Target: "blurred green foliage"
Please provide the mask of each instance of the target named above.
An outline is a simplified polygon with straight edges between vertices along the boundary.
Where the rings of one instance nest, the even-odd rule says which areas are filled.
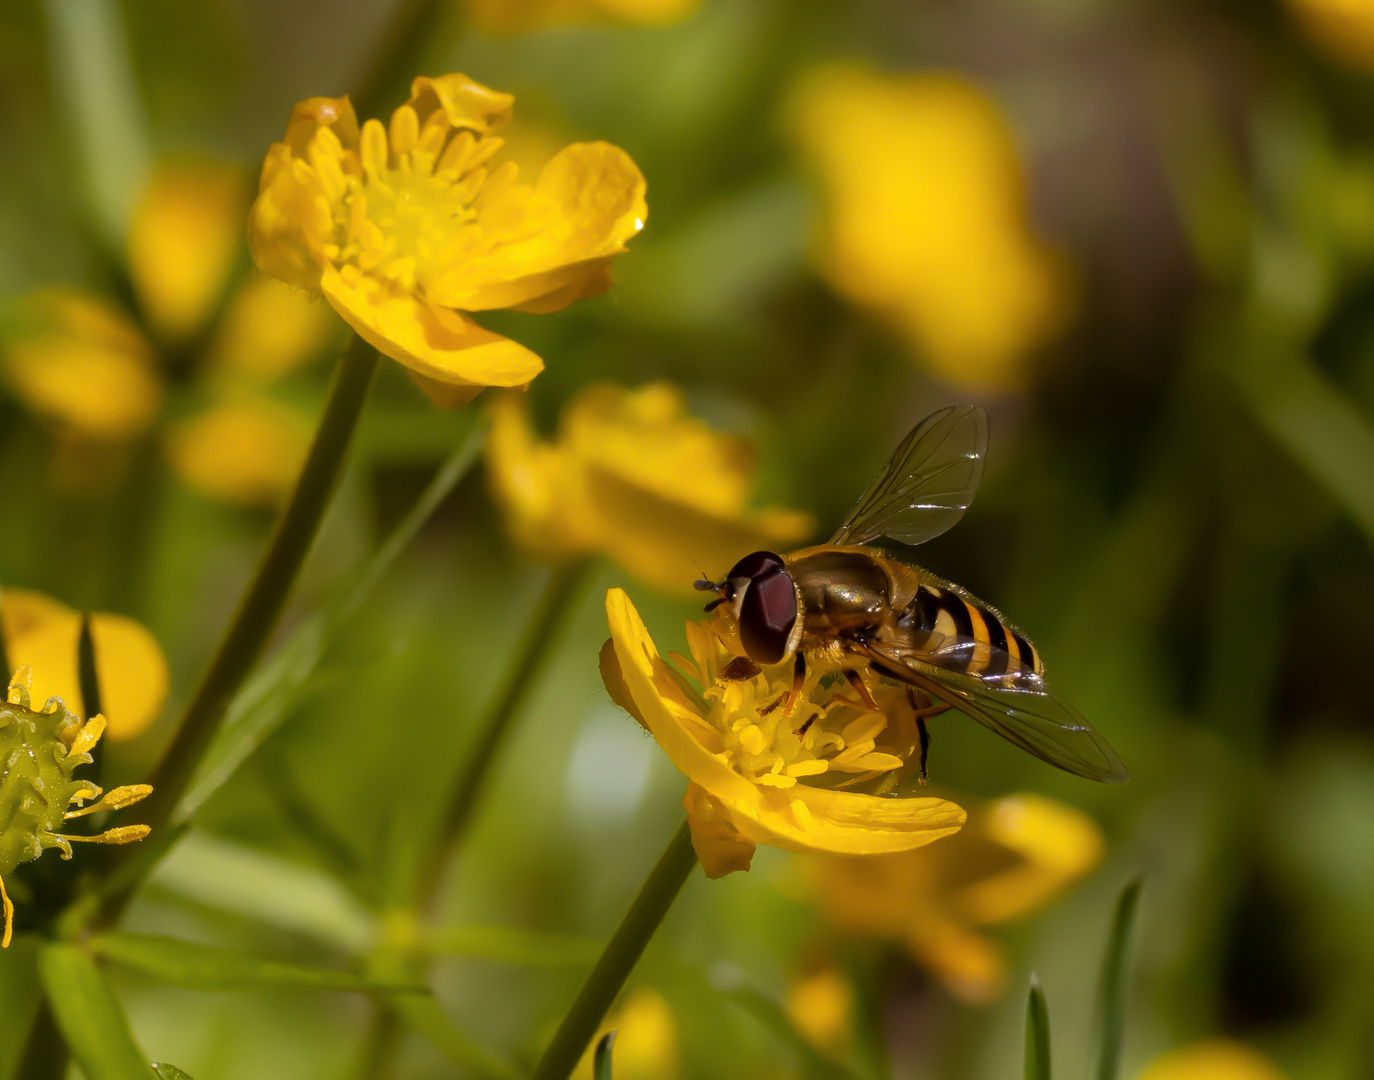
[[[1008,113],[1026,160],[1037,227],[1070,253],[1082,287],[1078,316],[1034,361],[1024,390],[983,395],[992,431],[983,490],[961,525],[920,550],[922,563],[995,603],[1036,640],[1055,683],[1113,743],[1134,774],[1126,788],[1097,787],[1049,769],[956,717],[935,723],[931,771],[942,789],[973,797],[1036,790],[1089,810],[1109,834],[1101,870],[1051,910],[1010,932],[1015,987],[1034,968],[1054,1008],[1057,1072],[1087,1076],[1096,972],[1113,900],[1126,880],[1144,875],[1136,964],[1125,991],[1124,1076],[1173,1044],[1220,1032],[1256,1044],[1297,1080],[1367,1076],[1374,1067],[1374,631],[1368,613],[1374,590],[1374,78],[1317,54],[1282,7],[1229,4],[719,0],[672,27],[562,26],[494,37],[447,18],[415,71],[459,71],[517,96],[517,120],[626,147],[648,176],[651,215],[607,295],[552,318],[499,312],[488,320],[546,358],[530,394],[546,427],[573,391],[595,379],[680,382],[698,414],[757,447],[759,502],[788,503],[835,522],[914,420],[971,392],[936,381],[880,323],[831,294],[808,261],[821,196],[782,133],[779,110],[794,76],[819,60],[858,56],[891,70],[955,69],[981,82]],[[273,705],[261,745],[199,805],[193,828],[127,913],[126,931],[191,939],[205,950],[275,958],[277,972],[362,971],[395,889],[429,848],[447,793],[548,573],[511,548],[477,472],[465,477]],[[195,151],[255,169],[297,99],[351,88],[391,12],[359,0],[216,0],[212,3],[16,0],[0,16],[0,294],[59,282],[125,299],[118,244],[132,191],[152,157]],[[430,949],[434,996],[390,1019],[397,1077],[499,1074],[532,1061],[681,815],[682,777],[601,691],[595,657],[606,632],[600,597],[625,575],[600,564],[528,695],[445,886]],[[54,433],[9,397],[0,401],[0,485],[10,517],[0,536],[0,581],[144,621],[168,650],[174,689],[162,723],[138,740],[105,747],[108,784],[144,778],[241,592],[271,522],[267,513],[215,504],[177,484],[148,441],[129,446],[91,483],[71,483]],[[139,1047],[202,1080],[361,1076],[379,1011],[370,997],[313,991],[181,990],[107,940],[108,982],[79,950],[20,939],[0,960],[0,1074],[23,1053],[39,982],[72,968],[85,1017],[118,1027],[109,995],[124,1003]],[[683,1078],[824,1075],[777,1006],[826,933],[791,889],[790,856],[761,849],[750,874],[690,881],[631,981],[662,992],[677,1019]],[[472,420],[435,411],[392,364],[383,366],[345,479],[279,636],[290,651],[320,612],[346,606],[350,577],[408,510]],[[984,1008],[959,1004],[895,949],[849,945],[886,1049],[856,1051],[869,1076],[975,1078],[1013,1076],[1024,1054],[1021,994]],[[665,649],[697,607],[637,592],[634,599]],[[313,367],[292,392],[318,409],[326,371]],[[169,414],[196,386],[174,379]],[[21,931],[46,916],[20,907]]]

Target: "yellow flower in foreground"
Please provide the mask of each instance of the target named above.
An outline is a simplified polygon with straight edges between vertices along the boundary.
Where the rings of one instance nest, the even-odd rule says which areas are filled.
[[[274,277],[323,295],[360,336],[407,367],[426,393],[442,404],[463,404],[486,386],[524,386],[542,369],[542,361],[526,348],[478,325],[467,313],[502,308],[551,313],[609,286],[609,262],[640,229],[647,214],[644,176],[625,152],[604,142],[571,144],[548,161],[533,185],[518,183],[513,163],[487,170],[502,141],[491,134],[510,118],[514,98],[453,74],[413,80],[411,98],[393,113],[389,127],[370,119],[360,127],[348,98],[312,98],[294,107],[284,141],[273,145],[264,162],[259,195],[250,213],[249,242],[260,269]]]
[[[161,403],[161,381],[154,367],[153,351],[135,325],[116,307],[71,289],[43,289],[19,300],[15,314],[15,327],[5,343],[4,375],[13,393],[39,414],[49,417],[76,433],[100,440],[123,440],[139,433],[151,422]]]
[[[646,987],[632,992],[620,1007],[604,1022],[572,1076],[572,1080],[592,1080],[595,1046],[608,1031],[615,1030],[616,1035],[612,1050],[613,1074],[616,1080],[675,1080],[678,1074],[679,1057],[677,1027],[669,1005],[657,991]]]
[[[968,825],[955,839],[927,850],[867,859],[832,856],[813,859],[809,867],[813,891],[828,920],[839,929],[901,941],[913,958],[936,973],[953,993],[970,1002],[989,1001],[1000,993],[1005,983],[1005,963],[998,945],[977,932],[977,928],[1010,920],[1041,907],[1098,863],[1103,849],[1102,835],[1094,822],[1080,811],[1040,796],[1025,794],[1006,797],[970,813]]]
[[[130,740],[146,730],[160,713],[168,691],[169,671],[163,652],[150,632],[136,621],[117,614],[92,613],[91,630],[96,659],[96,671],[110,740]],[[85,712],[79,681],[77,656],[81,622],[80,614],[41,592],[7,587],[0,594],[0,619],[10,664],[27,667],[38,673],[30,693],[39,700],[57,697]]]
[[[1229,1039],[1213,1039],[1194,1043],[1170,1052],[1158,1058],[1139,1074],[1137,1080],[1286,1080],[1285,1074],[1274,1064],[1258,1052],[1243,1044]]]
[[[72,779],[74,768],[92,761],[89,751],[96,745],[107,724],[100,714],[84,722],[65,708],[60,700],[52,697],[40,711],[32,709],[28,685],[29,669],[20,667],[9,687],[6,703],[0,706],[0,901],[3,905],[4,926],[0,946],[8,947],[11,938],[13,908],[2,879],[20,863],[39,858],[47,848],[58,847],[66,859],[72,858],[72,841],[123,844],[144,838],[149,830],[145,824],[114,828],[94,836],[58,833],[65,821],[99,811],[122,808],[143,798],[153,790],[147,784],[115,788],[101,797],[101,789],[89,781]],[[83,807],[90,798],[99,801]]]
[[[499,32],[523,31],[546,25],[607,19],[636,24],[666,25],[680,21],[699,8],[700,0],[467,0],[466,6],[475,24],[485,30]]]
[[[1374,73],[1374,3],[1369,0],[1288,0],[1289,5],[1298,21],[1312,41],[1333,56]]]
[[[961,807],[939,798],[888,798],[843,789],[848,784],[873,783],[880,787],[905,772],[918,743],[916,725],[902,692],[877,690],[877,701],[886,713],[868,712],[859,702],[822,687],[820,675],[811,672],[792,717],[775,705],[792,687],[792,665],[784,662],[745,679],[724,677],[733,657],[707,622],[686,624],[691,658],[672,653],[673,665],[661,658],[635,608],[621,589],[611,589],[606,600],[611,639],[602,650],[602,676],[611,698],[647,728],[690,783],[684,800],[695,849],[709,878],[748,868],[757,842],[795,851],[872,855],[907,851],[958,831],[966,818]]]
[[[1067,301],[1063,268],[1030,232],[1020,162],[1008,128],[993,102],[971,83],[947,74],[884,76],[858,66],[830,65],[811,71],[796,88],[789,117],[794,136],[819,176],[829,204],[818,252],[821,273],[843,294],[885,316],[941,376],[964,385],[998,387],[1019,382],[1023,357],[1063,322]]]
[[[810,515],[781,509],[745,510],[754,471],[747,445],[742,440],[715,432],[687,414],[681,392],[667,383],[655,383],[633,391],[606,383],[583,388],[565,407],[555,441],[541,441],[533,427],[524,394],[495,395],[490,404],[491,427],[486,450],[490,483],[516,541],[543,557],[558,559],[605,553],[638,578],[664,591],[686,595],[705,567],[732,564],[741,551],[792,546],[814,528]]]
[[[272,506],[291,491],[309,447],[312,431],[308,420],[292,409],[263,395],[217,405],[177,425],[167,434],[166,451],[179,477],[190,487],[206,495],[238,503]]]
[[[245,179],[239,169],[207,162],[164,162],[157,166],[144,189],[131,225],[128,250],[129,270],[140,304],[160,336],[178,342],[193,334],[206,319],[224,287],[241,240],[243,213],[248,201]]]

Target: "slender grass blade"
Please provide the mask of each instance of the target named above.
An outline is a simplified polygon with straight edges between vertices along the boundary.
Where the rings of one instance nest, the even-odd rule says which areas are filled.
[[[1046,1001],[1037,976],[1033,974],[1031,978],[1027,1006],[1024,1080],[1051,1080],[1051,1060],[1049,1019]]]
[[[40,977],[58,1025],[77,1063],[88,1080],[150,1080],[155,1076],[148,1061],[135,1044],[126,1016],[90,953],[79,947],[67,944],[48,944],[42,950],[39,957]]]
[[[1128,951],[1142,884],[1136,879],[1125,887],[1119,898],[1111,927],[1103,969],[1096,1044],[1094,1080],[1118,1080],[1124,1024]]]
[[[613,1030],[608,1032],[598,1041],[595,1051],[593,1070],[594,1080],[612,1080],[612,1048],[617,1032]]]

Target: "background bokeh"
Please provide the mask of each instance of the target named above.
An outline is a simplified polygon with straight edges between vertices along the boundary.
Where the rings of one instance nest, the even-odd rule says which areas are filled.
[[[810,511],[826,536],[910,425],[941,405],[976,400],[990,413],[984,485],[963,522],[919,551],[921,563],[994,603],[1038,643],[1052,681],[1110,740],[1133,772],[1128,786],[1100,787],[1053,770],[956,716],[934,722],[934,790],[967,801],[1036,791],[1089,813],[1107,838],[1098,868],[1038,915],[990,932],[1007,950],[1008,986],[994,1001],[968,1004],[896,944],[827,930],[793,855],[761,849],[750,873],[690,881],[630,984],[660,995],[677,1048],[643,1076],[788,1078],[815,1067],[748,996],[780,1002],[817,966],[837,966],[861,988],[849,1053],[866,1075],[959,1080],[1017,1075],[1028,973],[1044,983],[1061,1075],[1085,1075],[1101,954],[1115,896],[1132,876],[1144,879],[1124,1051],[1127,1077],[1170,1048],[1220,1034],[1251,1044],[1295,1080],[1365,1077],[1374,1069],[1374,623],[1374,59],[1374,15],[1354,1],[1265,2],[707,0],[695,5],[476,4],[439,11],[408,74],[459,71],[517,97],[510,154],[535,164],[572,139],[606,139],[628,150],[647,177],[650,214],[607,295],[551,317],[499,312],[484,321],[539,352],[548,366],[528,391],[537,423],[551,433],[564,402],[589,382],[676,382],[694,415],[753,444],[756,503]],[[217,403],[267,400],[308,426],[321,405],[337,324],[306,340],[300,364],[249,379],[217,376],[204,330],[176,329],[130,283],[128,240],[143,191],[162,163],[187,162],[239,179],[222,197],[245,213],[261,157],[298,99],[355,88],[396,12],[371,0],[12,0],[0,15],[0,332],[19,342],[33,291],[59,285],[127,311],[150,339],[157,389],[144,421],[98,431],[39,403],[11,346],[0,414],[0,582],[145,623],[167,652],[171,691],[160,722],[108,751],[111,780],[143,777],[231,612],[269,528],[282,450],[246,483],[210,490],[179,464],[173,432]],[[200,809],[194,830],[130,911],[129,927],[315,962],[352,963],[399,869],[419,853],[549,571],[514,546],[478,468],[448,498],[286,707],[286,721]],[[433,980],[442,1011],[491,1051],[530,1062],[681,816],[682,777],[600,687],[605,588],[627,586],[663,649],[675,647],[698,602],[657,594],[608,560],[595,564],[502,753],[442,899],[444,925],[533,930],[562,945],[439,961]],[[204,993],[172,988],[113,969],[141,1046],[202,1080],[360,1076],[371,1004],[345,995]],[[481,409],[444,413],[384,364],[348,472],[282,630],[283,639],[326,602],[406,510]],[[21,939],[0,962],[0,1064],[13,1062],[33,1011],[32,960]],[[447,1077],[456,1067],[427,1039],[402,1036],[394,1076]],[[250,262],[235,238],[221,307]],[[380,97],[380,115],[404,99],[404,78]],[[891,1055],[886,1067],[871,1050],[879,1026]]]

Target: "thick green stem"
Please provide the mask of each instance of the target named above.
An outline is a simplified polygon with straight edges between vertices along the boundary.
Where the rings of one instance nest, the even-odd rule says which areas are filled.
[[[531,1080],[567,1080],[593,1038],[606,1013],[697,862],[688,825],[684,822],[651,872],[532,1073]]]
[[[152,826],[155,835],[167,826],[199,762],[221,724],[229,704],[260,657],[280,617],[338,483],[348,449],[377,366],[378,354],[373,347],[355,336],[339,360],[315,437],[295,489],[280,516],[253,580],[182,717],[175,736],[150,780],[154,790],[143,805],[142,820]]]
[[[424,903],[431,903],[443,871],[465,834],[493,763],[513,722],[535,685],[540,671],[586,581],[590,559],[555,567],[527,624],[520,645],[455,782],[440,825],[436,857],[424,860],[418,894]]]

